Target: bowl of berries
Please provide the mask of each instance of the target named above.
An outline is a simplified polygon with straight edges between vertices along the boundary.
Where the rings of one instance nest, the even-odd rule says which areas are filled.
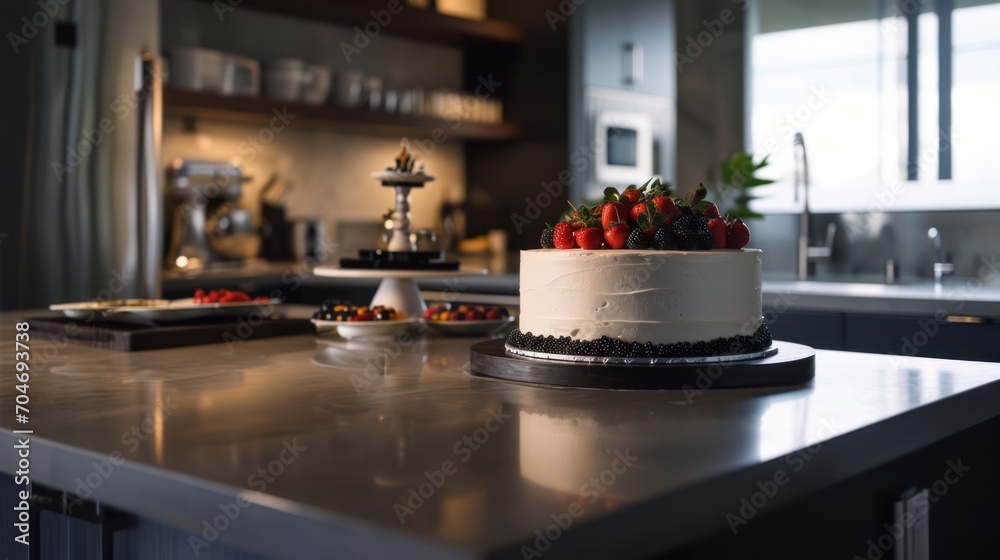
[[[454,305],[447,303],[430,304],[424,314],[424,319],[429,326],[438,332],[447,336],[486,336],[496,333],[512,323],[514,319],[506,308],[493,306],[471,305]]]
[[[404,313],[388,306],[379,305],[373,306],[359,306],[327,299],[313,315],[311,320],[320,334],[335,332],[342,337],[349,340],[370,337],[382,337],[394,335],[415,324],[415,319],[406,317]]]

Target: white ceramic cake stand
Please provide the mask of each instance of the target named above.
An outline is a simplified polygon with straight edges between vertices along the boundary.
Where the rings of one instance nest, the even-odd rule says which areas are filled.
[[[440,279],[482,275],[487,273],[488,269],[461,270],[416,270],[394,269],[345,269],[333,266],[316,266],[313,271],[316,276],[336,278],[367,279],[378,278],[382,280],[371,302],[371,306],[379,305],[390,306],[407,314],[407,316],[421,318],[426,308],[426,303],[418,288],[416,279]]]

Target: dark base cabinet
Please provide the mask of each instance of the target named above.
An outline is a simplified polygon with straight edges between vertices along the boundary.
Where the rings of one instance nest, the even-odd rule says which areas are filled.
[[[787,311],[780,312],[774,309],[764,308],[764,320],[775,339],[803,344],[819,349],[836,350],[844,350],[844,318],[842,314]]]
[[[1000,494],[1000,480],[996,476],[1000,463],[1000,417],[938,442],[909,455],[770,512],[763,508],[734,534],[730,531],[714,535],[677,552],[661,557],[668,560],[709,560],[737,558],[834,560],[892,560],[895,556],[893,503],[910,487],[929,489],[929,557],[936,559],[961,559],[1000,558],[1000,543],[996,534],[1000,521],[1000,511],[994,503]],[[954,474],[956,466],[962,476]]]
[[[930,357],[982,361],[1000,362],[1000,324],[990,323],[954,323],[938,321],[934,318],[913,318],[878,316],[863,316],[847,315],[845,321],[845,344],[848,350],[863,352],[873,352],[906,356]]]
[[[780,311],[765,307],[764,312],[765,320],[775,339],[805,344],[820,349],[841,350],[913,357],[926,357],[977,361],[1000,362],[1000,323],[969,323],[949,322],[931,317],[911,317],[799,311]]]
[[[31,556],[27,546],[14,542],[10,529],[15,521],[12,516],[17,492],[24,487],[15,486],[13,477],[0,472],[0,522],[4,528],[0,533],[4,537],[0,543],[0,556],[6,560],[28,560],[32,558],[43,560],[69,559],[74,560],[264,560],[264,557],[238,549],[227,543],[205,540],[203,535],[196,535],[150,520],[122,514],[126,526],[109,534],[111,541],[102,551],[102,538],[100,526],[93,522],[50,511],[41,510],[38,533],[30,535],[31,547],[40,547],[36,557]]]
[[[908,488],[928,489],[930,495],[929,518],[929,558],[944,559],[1000,558],[1000,544],[995,535],[1000,522],[1000,511],[994,502],[1000,494],[1000,446],[1000,418],[995,418],[854,477],[833,484],[771,511],[765,505],[735,531],[725,530],[660,557],[666,560],[713,560],[723,558],[747,558],[831,560],[891,560],[895,554],[893,504]],[[132,518],[128,527],[114,534],[113,558],[120,560],[258,560],[262,557],[218,541],[196,550],[191,541],[200,537],[147,519]],[[41,534],[32,536],[34,542],[41,543],[41,560],[67,558],[99,560],[99,534],[94,524],[45,511],[41,518]],[[0,473],[0,520],[6,528],[11,526],[13,478]],[[11,560],[28,560],[28,549],[5,538],[0,546],[0,554]],[[629,556],[627,543],[623,543],[624,558]]]

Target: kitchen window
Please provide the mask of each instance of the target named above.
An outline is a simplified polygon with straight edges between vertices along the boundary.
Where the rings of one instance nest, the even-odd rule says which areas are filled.
[[[822,187],[834,188],[838,197],[866,207],[873,191],[892,185],[924,194],[916,197],[930,204],[948,183],[990,193],[979,203],[1000,208],[1000,197],[996,194],[1000,173],[989,147],[996,145],[994,131],[1000,124],[1000,8],[1000,2],[976,0],[846,0],[841,2],[777,0],[758,0],[750,41],[748,98],[750,147],[759,156],[770,154],[771,165],[760,174],[778,181],[767,189],[773,201],[763,201],[763,210],[790,201],[795,174],[793,134],[802,131],[808,151],[810,178],[820,201],[835,198]],[[908,188],[917,185],[931,187],[926,189]],[[919,209],[905,205],[895,209]]]

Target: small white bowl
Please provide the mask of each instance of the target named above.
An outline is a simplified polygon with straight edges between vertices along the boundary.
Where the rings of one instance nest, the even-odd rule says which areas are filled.
[[[419,320],[408,318],[410,319],[390,320],[356,321],[352,322],[342,321],[331,321],[316,319],[310,320],[321,334],[335,329],[340,336],[349,340],[371,337],[387,337],[395,335],[419,323]]]

